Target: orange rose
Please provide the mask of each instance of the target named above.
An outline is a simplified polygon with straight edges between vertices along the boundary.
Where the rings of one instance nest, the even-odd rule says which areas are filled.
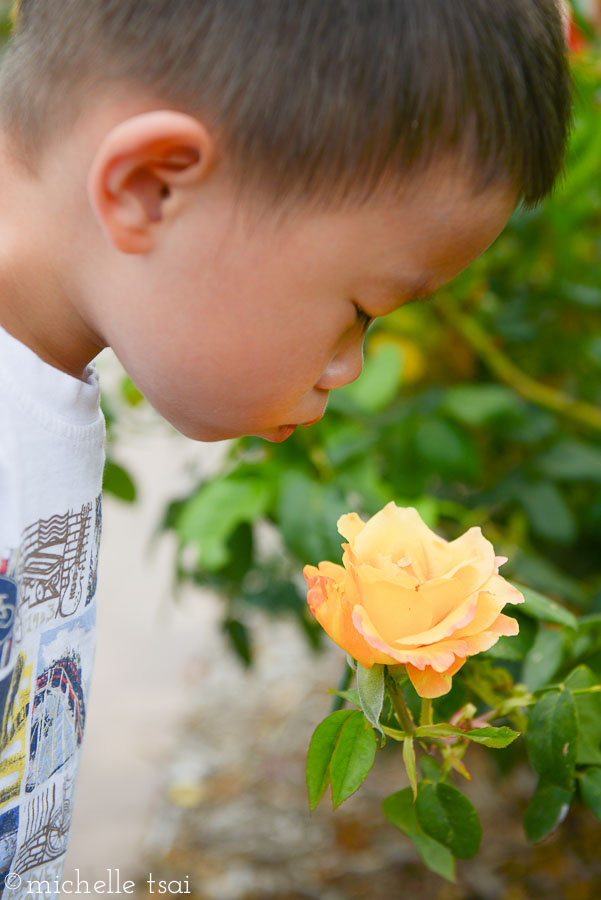
[[[342,566],[327,562],[303,568],[308,587],[308,602],[312,613],[332,639],[363,666],[404,664],[418,695],[428,698],[440,696],[450,691],[452,677],[469,656],[488,649],[503,635],[518,634],[517,620],[500,613],[506,603],[521,603],[525,598],[497,572],[506,559],[495,555],[492,545],[475,526],[450,543],[429,529],[414,508],[401,508],[390,502],[365,524],[355,512],[344,515],[338,520],[338,530],[346,539]]]

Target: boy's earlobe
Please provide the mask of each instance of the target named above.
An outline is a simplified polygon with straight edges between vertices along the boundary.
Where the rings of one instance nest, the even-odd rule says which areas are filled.
[[[101,226],[114,246],[122,252],[134,254],[150,252],[156,244],[161,226],[178,212],[189,193],[186,189],[197,185],[210,171],[215,158],[214,140],[202,123],[194,117],[172,110],[160,110],[141,114],[128,119],[113,128],[105,137],[97,152],[90,168],[87,187],[90,203]]]

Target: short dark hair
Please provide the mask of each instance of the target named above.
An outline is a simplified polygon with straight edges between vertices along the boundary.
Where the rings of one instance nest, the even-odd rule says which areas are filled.
[[[2,67],[0,109],[5,128],[14,136],[21,153],[32,158],[53,138],[62,136],[102,86],[143,85],[164,104],[204,117],[222,138],[230,162],[244,184],[259,186],[275,199],[293,196],[327,203],[359,191],[370,192],[386,177],[402,177],[451,152],[459,156],[480,185],[509,178],[523,202],[533,206],[550,190],[561,168],[570,124],[570,78],[558,0],[21,0],[16,30]]]

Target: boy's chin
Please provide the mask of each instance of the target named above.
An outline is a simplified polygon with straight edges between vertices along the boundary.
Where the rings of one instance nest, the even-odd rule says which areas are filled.
[[[251,434],[273,443],[279,443],[284,441],[293,434],[298,426],[293,424],[270,428],[264,431],[242,432],[235,432],[207,427],[206,425],[196,426],[185,424],[180,421],[171,420],[171,424],[182,434],[187,438],[201,442],[215,442],[236,439]]]

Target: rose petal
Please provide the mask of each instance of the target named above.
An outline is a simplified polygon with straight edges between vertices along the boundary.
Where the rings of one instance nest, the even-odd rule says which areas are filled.
[[[505,605],[504,598],[487,591],[483,590],[478,592],[477,597],[477,605],[474,617],[468,624],[457,629],[454,636],[459,638],[478,633],[484,630],[488,630],[497,617]]]
[[[523,602],[523,596],[499,575],[493,575],[485,587],[478,595],[478,604],[475,616],[469,624],[456,632],[455,637],[463,637],[490,629],[507,602],[514,603]]]
[[[420,591],[431,610],[434,624],[442,623],[449,614],[468,596],[475,595],[489,579],[494,570],[484,573],[479,561],[467,560],[464,564],[460,564],[445,575],[432,580],[420,586]]]
[[[416,691],[420,697],[433,699],[448,693],[452,686],[452,677],[461,667],[466,661],[462,659],[456,661],[448,670],[443,673],[436,672],[428,667],[422,671],[413,667],[409,663],[405,666],[410,679]]]
[[[357,605],[353,608],[352,615],[352,621],[355,628],[360,635],[364,638],[366,642],[381,658],[377,660],[383,664],[393,665],[404,661],[393,647],[392,647],[382,638],[374,627],[366,610],[361,605]]]
[[[356,605],[352,613],[352,620],[355,627],[369,645],[376,651],[389,657],[381,662],[392,664],[391,659],[399,663],[410,663],[421,670],[429,666],[438,671],[442,672],[449,668],[454,663],[457,656],[464,657],[469,654],[469,644],[465,641],[448,641],[435,643],[431,646],[422,646],[407,648],[397,648],[389,644],[378,632],[364,607]]]
[[[339,518],[337,524],[337,531],[347,540],[352,542],[363,529],[366,523],[359,517],[357,513],[352,512],[344,515]]]
[[[484,587],[484,589],[503,597],[506,603],[519,604],[526,601],[522,593],[502,576],[498,574],[493,574],[490,579]]]
[[[343,566],[350,571],[354,568],[360,578],[370,582],[386,580],[403,588],[414,591],[418,583],[417,578],[400,568],[387,557],[382,557],[373,561],[373,565],[368,563],[361,562],[354,553],[350,545],[344,543]]]
[[[500,636],[516,636],[519,632],[519,623],[513,618],[504,614],[500,614],[492,624],[490,630],[494,631]]]
[[[411,645],[433,644],[453,635],[473,620],[477,608],[478,594],[473,594],[460,603],[442,622],[427,630],[396,639],[393,644],[400,647]],[[423,596],[423,591],[417,591],[419,597]]]
[[[363,567],[353,567],[352,573],[359,602],[365,609],[368,614],[376,632],[389,644],[416,630],[428,630],[432,624],[430,610],[415,590],[373,575],[373,569],[368,571]]]
[[[348,589],[348,575],[342,567],[337,567],[342,571],[344,579],[339,580],[319,573],[315,575],[312,571],[315,567],[305,567],[305,575],[309,587],[307,599],[310,610],[322,627],[334,642],[365,667],[369,668],[375,663],[385,664],[393,661],[390,657],[377,653],[363,638],[353,625],[353,605],[349,598],[353,594]]]
[[[353,542],[353,549],[358,559],[371,564],[379,557],[386,556],[396,563],[408,556],[411,558],[413,572],[420,582],[429,578],[429,563],[426,548],[436,542],[446,546],[447,542],[429,529],[414,508],[401,508],[390,502],[369,520]]]
[[[421,670],[427,667],[431,667],[438,672],[444,672],[455,662],[456,658],[464,658],[469,655],[470,647],[466,640],[457,641],[450,640],[431,645],[412,649],[403,648],[404,662],[409,663]]]

